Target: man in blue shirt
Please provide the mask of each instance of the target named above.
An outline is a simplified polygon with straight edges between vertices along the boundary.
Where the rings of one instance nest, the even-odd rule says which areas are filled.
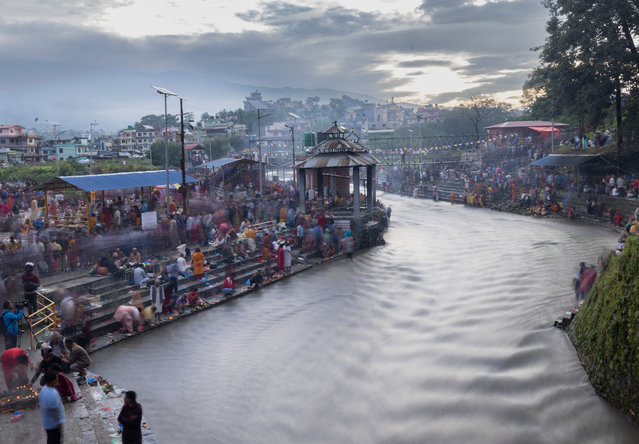
[[[22,318],[23,314],[22,310],[18,310],[14,314],[13,307],[10,301],[5,301],[3,305],[4,310],[0,316],[1,321],[4,325],[5,337],[5,350],[17,347],[18,321]]]
[[[60,444],[62,441],[62,429],[65,419],[64,408],[59,394],[55,387],[58,382],[58,374],[52,371],[45,373],[45,385],[40,392],[39,397],[42,424],[47,434],[47,444]]]
[[[179,268],[177,263],[171,263],[166,268],[169,279],[168,287],[171,288],[171,296],[174,292],[177,297],[178,291],[178,282]]]

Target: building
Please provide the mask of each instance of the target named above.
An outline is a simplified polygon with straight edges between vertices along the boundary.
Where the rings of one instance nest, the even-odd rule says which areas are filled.
[[[417,108],[417,111],[412,114],[408,118],[408,124],[417,124],[427,122],[433,122],[441,119],[443,114],[443,109],[436,105],[428,105],[421,107]]]
[[[245,98],[244,105],[244,111],[254,111],[260,109],[269,109],[273,107],[272,101],[264,101],[260,92],[257,90],[249,94],[251,95]]]
[[[178,135],[180,132],[180,128],[170,126],[166,132],[168,135],[168,140],[171,142],[177,142],[178,140]],[[164,140],[165,131],[165,127],[162,127],[158,134],[157,138]]]
[[[136,130],[130,127],[120,131],[119,135],[115,138],[114,142],[114,148],[121,152],[133,152],[135,148],[136,144]]]
[[[5,146],[10,148],[13,147],[26,145],[26,137],[25,128],[19,125],[0,125],[0,145]]]
[[[321,133],[322,141],[309,151],[307,156],[294,164],[298,175],[300,191],[300,211],[306,212],[306,191],[317,188],[319,205],[323,207],[324,197],[348,197],[351,193],[350,188],[351,184],[353,188],[353,211],[356,218],[360,217],[360,169],[364,169],[366,173],[366,206],[368,211],[372,212],[376,201],[376,165],[379,163],[359,141],[359,137],[335,122],[334,126]]]
[[[191,164],[195,166],[202,164],[204,161],[204,151],[205,147],[201,144],[196,142],[194,143],[189,143],[184,146],[186,158],[186,162]]]
[[[290,140],[290,130],[284,125],[288,124],[285,122],[276,122],[268,126],[264,127],[264,134],[261,139],[284,140]]]
[[[504,146],[513,141],[526,140],[541,140],[543,143],[548,141],[554,136],[555,140],[562,131],[566,129],[569,125],[564,123],[544,121],[515,121],[513,122],[506,122],[499,124],[486,127],[489,138],[494,146]]]
[[[199,130],[203,137],[207,137],[212,138],[218,136],[224,136],[224,137],[228,136],[231,129],[232,128],[232,124],[221,123],[217,122],[213,122],[208,124],[207,124]]]
[[[137,130],[135,134],[135,148],[140,151],[145,152],[149,151],[152,143],[156,140],[156,132],[154,127],[149,125],[143,125],[143,130]]]
[[[27,135],[25,132],[25,128],[19,125],[0,125],[0,148],[4,149],[3,157],[2,155],[3,162],[19,162],[23,159],[23,155],[27,152]]]
[[[90,154],[88,139],[76,139],[76,140],[68,142],[55,145],[56,150],[60,160],[70,159],[75,158],[88,158]]]
[[[42,160],[46,160],[47,155],[40,150],[42,145],[42,138],[32,131],[30,132],[25,131],[25,128],[19,125],[0,125],[0,148],[5,148],[9,151],[6,152],[8,160],[13,162],[24,161],[29,161],[33,162]]]
[[[231,135],[234,135],[246,138],[247,132],[247,126],[244,124],[234,124],[231,129]]]

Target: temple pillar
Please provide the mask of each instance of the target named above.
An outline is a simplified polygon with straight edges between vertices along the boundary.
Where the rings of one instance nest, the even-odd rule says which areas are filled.
[[[370,165],[366,167],[367,171],[367,181],[366,185],[367,189],[367,208],[370,214],[371,212],[372,214],[375,203],[374,196],[374,171],[375,165]]]
[[[298,174],[299,192],[299,196],[300,210],[301,214],[306,214],[306,169],[297,169]]]
[[[353,194],[354,202],[353,200],[354,210],[354,214],[355,218],[359,219],[360,215],[360,207],[359,184],[359,167],[353,167],[353,172],[352,176],[353,184]]]
[[[318,199],[318,203],[320,207],[323,207],[325,193],[324,192],[324,185],[323,168],[318,168],[317,171],[317,177]]]

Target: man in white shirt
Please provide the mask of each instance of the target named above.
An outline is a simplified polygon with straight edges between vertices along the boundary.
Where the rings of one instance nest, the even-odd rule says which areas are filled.
[[[186,261],[184,257],[184,254],[180,254],[180,255],[177,260],[177,266],[180,273],[185,273],[188,267]]]
[[[46,373],[44,379],[45,385],[40,392],[39,397],[42,424],[47,434],[47,444],[58,444],[62,442],[62,429],[65,419],[64,408],[59,394],[55,387],[58,382],[58,378],[57,373],[51,371]]]

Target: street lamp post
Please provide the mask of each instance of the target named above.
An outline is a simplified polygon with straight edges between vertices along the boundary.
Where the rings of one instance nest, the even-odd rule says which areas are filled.
[[[165,132],[164,136],[165,142],[165,158],[166,180],[166,205],[167,217],[169,212],[169,191],[170,187],[169,180],[169,167],[168,144],[168,121],[167,98],[169,96],[177,96],[177,94],[170,91],[164,88],[152,86],[158,93],[164,95],[165,121]]]
[[[54,136],[53,139],[53,143],[56,157],[56,161],[57,175],[58,177],[60,175],[59,156],[58,149],[56,145],[57,133],[57,127],[61,126],[61,124],[57,122],[53,122],[47,120],[47,122],[51,124],[53,127]]]
[[[183,209],[185,214],[189,213],[188,212],[187,195],[185,172],[185,143],[184,139],[185,135],[184,126],[183,98],[179,96],[180,104],[180,114],[181,136],[181,163],[182,183],[182,187]]]
[[[291,133],[292,145],[293,165],[293,181],[295,186],[295,143],[294,130],[294,126],[285,125],[285,127],[289,128],[289,129]]]
[[[296,160],[295,155],[295,145],[294,132],[294,128],[297,122],[297,119],[300,119],[301,117],[289,111],[288,115],[294,118],[294,123],[292,128],[290,128],[291,132],[292,142],[292,150],[293,172],[293,178],[294,186],[296,186],[295,164]]]
[[[90,123],[90,134],[89,153],[89,163],[90,170],[89,172],[91,176],[92,174],[92,155],[93,135],[93,127],[98,125],[100,124],[94,121],[93,123]]]
[[[263,176],[264,172],[263,170],[262,155],[261,132],[261,119],[268,116],[272,115],[272,113],[264,115],[260,115],[261,108],[257,108],[258,130],[258,150],[259,172],[259,182],[260,198],[263,194]]]

